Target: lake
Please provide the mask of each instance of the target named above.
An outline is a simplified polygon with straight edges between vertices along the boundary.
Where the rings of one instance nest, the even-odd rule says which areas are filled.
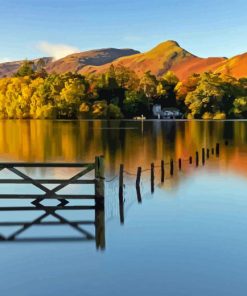
[[[97,243],[94,239],[78,240],[79,234],[71,225],[45,226],[33,226],[21,233],[20,238],[46,237],[47,241],[31,242],[0,242],[0,295],[32,296],[47,295],[84,295],[88,296],[109,295],[143,295],[194,296],[245,295],[247,291],[246,275],[247,259],[246,251],[247,247],[247,121],[82,121],[10,121],[0,121],[0,162],[94,162],[95,155],[104,155],[106,171],[105,194],[105,209],[101,216],[100,226],[104,236],[101,248],[97,248]],[[68,178],[76,174],[76,169],[27,169],[22,171],[38,178]],[[1,212],[0,220],[4,222],[21,220],[30,221],[37,218],[37,212]],[[120,216],[118,189],[119,164],[124,164],[124,206]],[[37,192],[35,188],[25,185],[0,185],[1,193]],[[90,220],[95,218],[95,212],[68,211],[64,217],[73,220],[83,219]],[[141,203],[137,198],[135,183],[137,167],[141,166],[143,171],[141,181]],[[29,201],[12,201],[0,200],[1,206],[29,204]],[[7,236],[19,229],[15,226],[11,227],[0,227],[0,233]],[[150,171],[151,162],[155,165],[154,193],[151,192]],[[160,160],[165,162],[165,182],[161,183]],[[201,159],[201,148],[210,149],[203,166]],[[56,241],[52,238],[67,235],[75,240]],[[94,234],[94,225],[82,225],[86,231]],[[169,162],[174,159],[174,175],[170,176]],[[200,159],[198,168],[195,164],[195,153],[198,151]],[[216,142],[220,144],[220,153],[218,158],[215,153]],[[4,170],[0,174],[1,178],[8,178],[11,174]],[[57,220],[53,216],[44,218],[47,223]],[[79,189],[71,185],[66,192],[74,192]],[[182,158],[182,170],[178,169],[178,158]],[[88,191],[92,190],[89,185],[82,188]],[[194,159],[192,164],[188,162],[190,155]]]

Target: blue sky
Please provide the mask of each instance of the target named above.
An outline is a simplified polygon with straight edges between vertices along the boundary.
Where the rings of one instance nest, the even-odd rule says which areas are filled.
[[[0,55],[0,61],[37,57],[52,54],[59,56],[71,51],[110,47],[125,48],[132,48],[142,51],[150,49],[158,43],[169,39],[176,40],[184,48],[199,56],[232,56],[247,51],[247,23],[246,18],[247,0],[189,0],[141,0],[123,0],[119,1],[85,0],[0,0],[0,34],[1,38]]]

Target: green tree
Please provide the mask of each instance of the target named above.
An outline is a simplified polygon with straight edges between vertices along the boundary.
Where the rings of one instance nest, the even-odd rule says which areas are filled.
[[[177,84],[179,81],[178,79],[173,72],[169,71],[164,75],[162,76],[157,87],[157,92],[158,98],[157,102],[161,104],[162,107],[177,107],[176,97],[175,88]]]
[[[106,114],[107,119],[122,119],[123,117],[123,115],[119,107],[113,104],[109,104],[107,108],[107,116]]]
[[[144,115],[147,116],[149,112],[149,104],[148,99],[145,95],[144,92],[130,91],[126,93],[126,97],[124,101],[123,111],[126,118],[132,118],[138,116]]]
[[[34,74],[34,63],[31,61],[25,60],[20,67],[15,75],[15,76],[19,77],[30,76]]]

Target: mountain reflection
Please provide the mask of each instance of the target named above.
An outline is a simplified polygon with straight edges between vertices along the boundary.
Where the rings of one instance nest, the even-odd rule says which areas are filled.
[[[208,148],[214,147],[216,142],[222,143],[227,139],[231,146],[221,151],[221,165],[224,169],[227,167],[234,170],[240,170],[245,157],[243,154],[246,148],[247,140],[247,122],[233,121],[222,121],[218,122],[206,121],[146,121],[142,122],[134,121],[33,121],[21,121],[9,120],[11,121],[0,121],[0,156],[2,161],[66,161],[70,162],[79,161],[92,161],[96,155],[104,155],[108,172],[113,173],[117,171],[120,163],[124,163],[125,167],[129,170],[136,170],[137,166],[149,167],[151,162],[159,162],[163,159],[168,162],[171,157],[175,159],[182,158],[187,158],[203,147]]]

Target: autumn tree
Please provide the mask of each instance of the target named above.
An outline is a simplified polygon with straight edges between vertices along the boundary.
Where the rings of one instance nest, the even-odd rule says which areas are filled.
[[[150,100],[155,98],[156,96],[157,98],[157,91],[158,81],[155,75],[151,74],[151,72],[149,71],[145,73],[142,78],[141,78],[139,87],[141,91],[145,92],[144,93]]]
[[[202,118],[205,113],[210,114],[214,114],[221,111],[220,109],[220,105],[225,93],[223,88],[221,86],[221,79],[218,74],[208,73],[203,73],[201,78],[195,90],[187,94],[185,101],[185,103],[188,108],[188,118]]]
[[[234,100],[233,105],[233,113],[236,118],[247,118],[247,96],[245,97],[239,97]]]

